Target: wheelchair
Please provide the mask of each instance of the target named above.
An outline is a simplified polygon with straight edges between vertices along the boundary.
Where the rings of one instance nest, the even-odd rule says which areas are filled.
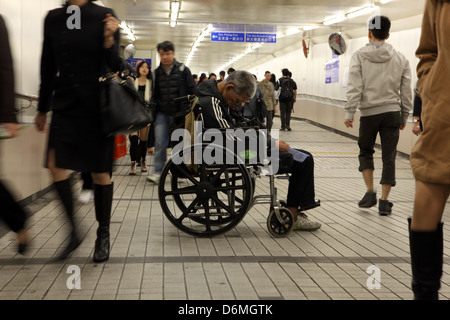
[[[159,202],[166,217],[176,228],[188,234],[200,237],[212,237],[227,232],[240,223],[250,209],[257,204],[270,204],[267,222],[267,227],[270,234],[275,237],[285,237],[291,232],[294,222],[294,217],[284,201],[278,199],[275,184],[275,175],[270,173],[268,162],[260,161],[250,163],[247,158],[248,154],[241,157],[222,144],[200,142],[177,148],[173,148],[171,156],[166,163],[161,174],[158,187]],[[256,180],[266,175],[269,179],[270,195],[255,195],[255,186]],[[201,107],[198,103],[198,97],[192,95],[175,99],[179,101],[188,101],[190,106],[189,112],[194,112],[201,116]],[[283,178],[288,178],[285,174]]]

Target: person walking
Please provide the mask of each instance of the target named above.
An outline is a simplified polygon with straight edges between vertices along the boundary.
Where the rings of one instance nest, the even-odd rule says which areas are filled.
[[[273,74],[269,71],[266,71],[264,77],[263,81],[258,82],[257,86],[262,90],[263,98],[267,109],[266,116],[266,122],[267,132],[270,134],[273,122],[274,112],[275,104],[276,106],[275,89],[274,84],[270,80]]]
[[[0,82],[0,124],[6,132],[4,134],[11,138],[17,137],[20,126],[17,121],[17,111],[15,107],[14,73],[13,66],[13,62],[10,47],[8,33],[6,25],[2,16],[0,14],[0,79],[3,79]],[[18,245],[17,252],[24,255],[29,239],[29,236],[26,227],[27,214],[24,209],[15,199],[4,183],[0,179],[0,217],[12,231],[16,233]]]
[[[136,175],[137,165],[139,162],[143,173],[148,172],[146,161],[148,147],[147,140],[148,140],[150,127],[146,127],[137,132],[135,132],[129,135],[130,145],[130,149],[131,167],[129,175]],[[136,81],[134,82],[136,90],[140,93],[146,103],[150,104],[152,92],[152,74],[150,66],[147,61],[143,60],[136,65],[137,75]]]
[[[111,70],[120,70],[119,47],[120,42],[119,23],[112,9],[96,5],[89,0],[69,0],[63,7],[49,11],[44,22],[44,37],[41,61],[41,73],[38,108],[38,113],[34,119],[38,131],[44,131],[47,124],[47,113],[52,110],[52,118],[50,123],[47,150],[45,156],[45,165],[50,171],[57,194],[61,200],[71,227],[69,243],[59,255],[58,259],[64,259],[81,244],[81,240],[75,224],[72,186],[66,169],[93,173],[95,214],[98,225],[93,258],[94,262],[102,262],[109,259],[110,249],[110,235],[109,231],[113,193],[113,183],[111,179],[114,137],[106,137],[101,130],[100,91],[99,78],[102,74],[102,63],[107,64]],[[80,28],[69,28],[67,21],[70,16],[67,11],[69,5],[75,5],[79,7]]]
[[[450,145],[446,140],[450,134],[450,94],[448,90],[448,85],[450,78],[450,67],[448,63],[450,55],[450,1],[444,0],[426,0],[419,45],[416,51],[416,56],[420,59],[417,67],[418,83],[417,87],[422,101],[422,108],[420,118],[423,126],[423,130],[413,148],[411,154],[410,161],[415,181],[415,197],[412,217],[408,219],[410,251],[412,274],[412,289],[415,300],[425,300],[438,299],[438,294],[443,268],[443,227],[442,218],[450,192]]]
[[[405,56],[396,50],[387,41],[391,25],[389,18],[384,16],[376,16],[369,21],[368,44],[354,53],[351,58],[347,94],[347,103],[345,107],[346,113],[344,123],[347,128],[353,128],[354,115],[358,106],[361,113],[358,144],[360,150],[359,155],[359,169],[362,173],[367,190],[364,196],[358,204],[361,208],[369,208],[377,204],[377,200],[373,182],[374,162],[373,157],[376,138],[380,134],[382,153],[382,159],[383,165],[381,178],[382,192],[378,207],[380,215],[391,215],[393,203],[388,201],[391,188],[396,185],[395,170],[395,163],[400,130],[404,129],[412,107],[411,71],[409,63]]]
[[[196,86],[190,70],[186,66],[175,59],[175,49],[173,43],[169,41],[165,41],[157,45],[157,50],[159,54],[161,62],[159,67],[154,71],[154,90],[152,98],[153,102],[156,107],[155,124],[154,171],[147,177],[147,181],[157,184],[165,163],[167,155],[167,150],[170,140],[171,128],[179,121],[184,121],[187,109],[185,105],[176,103],[172,100],[175,98],[193,94]]]
[[[282,78],[279,79],[275,88],[277,90],[279,90],[279,95],[278,99],[280,103],[280,110],[281,126],[280,130],[282,131],[286,130],[291,131],[290,124],[291,115],[293,108],[293,106],[296,101],[297,92],[297,88],[296,84],[292,78],[290,71],[285,67],[282,71]]]

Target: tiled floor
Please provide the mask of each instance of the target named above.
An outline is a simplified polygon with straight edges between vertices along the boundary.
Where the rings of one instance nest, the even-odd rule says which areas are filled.
[[[0,299],[78,299],[229,300],[272,300],[276,299],[297,300],[335,300],[412,299],[409,249],[406,218],[412,214],[414,185],[408,159],[401,157],[397,159],[397,186],[392,189],[390,199],[394,202],[393,215],[385,217],[379,216],[376,207],[361,210],[356,204],[365,192],[363,180],[357,169],[357,142],[353,140],[301,121],[293,121],[293,132],[280,132],[280,137],[293,146],[309,150],[315,157],[316,196],[321,200],[322,206],[307,212],[310,219],[322,223],[322,229],[312,232],[293,231],[287,238],[272,238],[266,227],[268,205],[256,204],[238,225],[226,234],[210,238],[197,238],[179,231],[164,217],[158,200],[157,188],[146,180],[146,174],[128,175],[128,157],[118,160],[113,177],[115,188],[111,226],[111,256],[109,262],[97,264],[92,261],[96,226],[93,201],[84,205],[76,204],[76,219],[84,241],[70,258],[60,263],[52,260],[62,247],[67,235],[67,224],[62,213],[62,207],[51,191],[27,207],[32,213],[29,223],[32,240],[27,256],[21,256],[16,253],[15,235],[11,232],[0,234]],[[444,274],[442,279],[441,300],[450,298],[448,243],[446,240]],[[266,177],[257,181],[257,194],[268,194]],[[381,163],[379,150],[376,151],[375,183],[378,187]],[[287,181],[279,180],[277,184],[280,196],[287,193]],[[74,274],[70,267],[80,271],[80,290],[75,287]],[[449,233],[449,209],[444,216],[444,235]],[[78,194],[81,185],[78,176],[75,185]],[[371,275],[380,275],[378,284]],[[276,119],[275,127],[280,126]]]

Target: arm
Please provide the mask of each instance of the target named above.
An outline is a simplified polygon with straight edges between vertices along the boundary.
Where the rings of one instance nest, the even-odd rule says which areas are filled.
[[[436,61],[438,53],[437,41],[436,37],[435,28],[435,24],[434,20],[436,8],[436,0],[431,0],[426,2],[423,18],[421,32],[421,36],[418,48],[416,51],[416,55],[420,60],[417,66],[417,74],[419,79],[418,84],[419,93],[421,93],[423,89],[428,75],[433,66]]]
[[[353,127],[353,122],[354,116],[362,95],[363,87],[362,74],[361,65],[357,54],[354,54],[352,57],[349,70],[349,76],[347,94],[347,103],[345,107],[346,112],[344,124],[348,127]]]
[[[12,59],[7,30],[3,19],[0,15],[0,123],[17,123],[16,114],[15,102],[14,81],[13,63]]]
[[[410,113],[412,109],[412,99],[413,93],[411,87],[411,72],[409,62],[406,58],[405,61],[405,65],[402,76],[401,83],[400,92],[401,104],[402,120],[402,124],[400,129],[404,129],[405,126]]]

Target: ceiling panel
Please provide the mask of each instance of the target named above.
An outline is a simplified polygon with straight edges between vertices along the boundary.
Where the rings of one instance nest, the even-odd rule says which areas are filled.
[[[352,19],[330,26],[322,26],[323,21],[334,16],[344,14],[369,5],[379,6],[379,13],[389,16],[393,22],[392,30],[420,27],[420,16],[423,11],[425,0],[393,0],[385,5],[373,0],[214,0],[183,0],[177,24],[175,28],[169,27],[169,18],[170,0],[102,0],[104,5],[114,9],[120,20],[125,20],[136,35],[135,47],[139,50],[154,50],[159,42],[169,40],[174,42],[177,60],[185,62],[196,39],[210,23],[242,25],[276,26],[278,34],[309,25],[321,25],[319,29],[279,38],[275,44],[265,44],[233,63],[233,67],[242,68],[264,57],[268,57],[290,46],[298,46],[303,38],[311,38],[312,43],[325,41],[331,32],[341,32],[348,37],[360,37],[367,33],[366,22],[371,14]],[[206,72],[215,72],[236,56],[244,52],[252,44],[231,42],[211,42],[209,35],[200,44],[189,65],[193,73]],[[124,45],[131,43],[123,33],[122,40]],[[409,17],[416,17],[408,20]]]

